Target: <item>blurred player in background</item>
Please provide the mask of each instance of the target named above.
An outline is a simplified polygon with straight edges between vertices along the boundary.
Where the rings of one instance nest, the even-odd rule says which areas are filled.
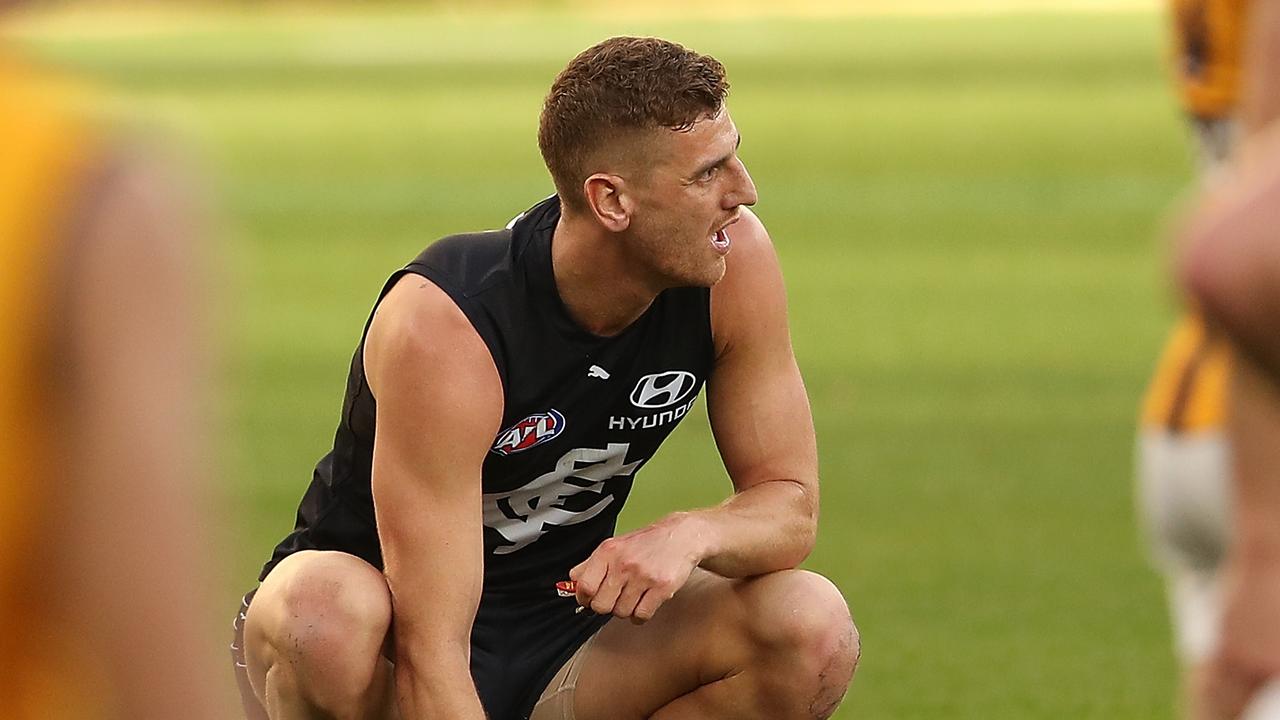
[[[215,708],[216,685],[203,624],[209,587],[202,547],[209,509],[198,498],[197,449],[202,442],[196,393],[202,366],[194,319],[194,224],[170,172],[92,120],[79,92],[66,82],[27,63],[0,34],[0,361],[0,715],[9,720],[122,718],[163,720],[226,717]]]
[[[1192,712],[1196,720],[1277,717],[1275,694],[1280,675],[1280,355],[1280,190],[1280,14],[1280,3],[1268,0],[1251,3],[1240,114],[1242,147],[1223,182],[1209,191],[1187,223],[1178,266],[1182,283],[1202,308],[1212,330],[1230,338],[1234,352],[1227,417],[1232,459],[1230,516],[1233,524],[1221,569],[1215,642],[1201,661],[1192,686]]]
[[[1145,398],[1138,449],[1138,471],[1141,508],[1158,565],[1166,576],[1177,651],[1187,674],[1186,687],[1194,686],[1201,669],[1216,646],[1221,620],[1222,566],[1231,526],[1228,489],[1231,462],[1226,430],[1227,392],[1233,357],[1225,338],[1207,330],[1202,314],[1193,307],[1184,314],[1170,337]],[[1237,116],[1241,81],[1241,60],[1247,0],[1173,0],[1171,9],[1176,74],[1181,100],[1196,137],[1202,183],[1207,189],[1223,183],[1240,130]],[[1254,708],[1250,718],[1280,718],[1280,688]]]
[[[1240,88],[1241,50],[1247,0],[1171,0],[1172,58],[1180,99],[1198,140],[1197,146],[1202,172],[1210,183],[1230,156],[1239,132],[1236,114]]]

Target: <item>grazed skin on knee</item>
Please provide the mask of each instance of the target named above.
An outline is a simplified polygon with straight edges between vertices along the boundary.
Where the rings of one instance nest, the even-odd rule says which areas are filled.
[[[246,632],[249,647],[255,651],[250,676],[256,692],[273,717],[291,717],[304,706],[308,712],[336,718],[365,718],[384,701],[386,676],[381,650],[391,622],[391,599],[379,572],[355,558],[317,556],[301,556],[302,564],[278,567],[251,604]]]
[[[796,570],[776,573],[745,583],[742,596],[747,605],[747,631],[754,644],[755,663],[759,668],[761,704],[772,708],[772,717],[827,718],[834,712],[847,690],[860,655],[859,637],[842,594],[825,577],[805,571]]]
[[[827,665],[818,673],[819,689],[809,704],[809,711],[815,720],[824,720],[833,714],[845,696],[861,654],[860,638],[850,618],[844,633],[840,636],[838,650],[830,656]]]

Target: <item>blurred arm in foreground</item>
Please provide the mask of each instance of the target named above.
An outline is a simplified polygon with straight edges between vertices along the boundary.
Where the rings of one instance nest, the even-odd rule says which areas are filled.
[[[1229,429],[1234,457],[1234,537],[1226,568],[1225,602],[1221,641],[1193,695],[1193,715],[1199,720],[1238,718],[1252,697],[1269,679],[1280,677],[1280,122],[1280,1],[1258,0],[1252,4],[1252,34],[1246,56],[1246,84],[1241,113],[1246,138],[1234,178],[1204,200],[1186,226],[1179,271],[1183,285],[1201,304],[1210,321],[1229,335],[1239,352],[1230,395]]]
[[[21,720],[73,718],[201,719],[218,717],[210,639],[204,631],[208,591],[207,512],[196,452],[204,443],[197,397],[204,371],[195,315],[195,226],[190,209],[158,160],[128,147],[92,121],[62,83],[30,68],[0,47],[0,331],[5,339],[0,355],[0,632],[5,637],[0,684],[7,719]]]
[[[72,238],[74,258],[64,267],[68,366],[60,400],[67,431],[69,480],[57,547],[66,550],[65,600],[74,627],[98,645],[120,718],[217,718],[212,679],[225,675],[214,661],[205,621],[211,617],[210,504],[204,461],[205,430],[201,421],[204,356],[198,310],[196,231],[190,210],[164,167],[137,156],[121,158],[92,189],[81,235]]]

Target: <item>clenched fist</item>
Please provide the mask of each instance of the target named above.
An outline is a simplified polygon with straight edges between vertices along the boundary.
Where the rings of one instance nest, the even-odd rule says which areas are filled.
[[[640,624],[652,618],[660,606],[674,595],[685,583],[702,558],[700,533],[697,520],[689,513],[676,513],[644,528],[606,540],[584,561],[572,569],[569,574],[576,585],[576,597],[579,604],[601,615],[610,614]]]

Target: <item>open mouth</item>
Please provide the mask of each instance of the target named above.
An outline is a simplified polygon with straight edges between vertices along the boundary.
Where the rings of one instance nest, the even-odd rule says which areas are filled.
[[[714,233],[710,238],[710,242],[715,249],[722,254],[728,252],[731,242],[725,228],[721,228]]]

